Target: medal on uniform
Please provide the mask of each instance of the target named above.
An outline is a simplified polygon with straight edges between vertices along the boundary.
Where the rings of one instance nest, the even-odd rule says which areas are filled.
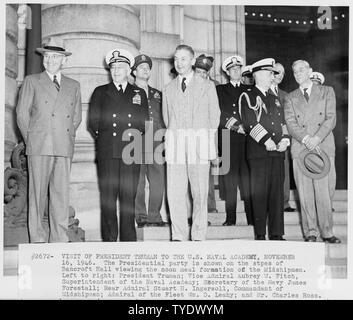
[[[275,103],[277,107],[281,107],[281,105],[278,99],[275,99]]]
[[[156,99],[160,99],[160,94],[157,92],[155,92],[154,97]]]
[[[136,104],[141,105],[141,97],[139,93],[137,92],[140,92],[135,90],[136,94],[134,96],[132,100],[133,104]]]

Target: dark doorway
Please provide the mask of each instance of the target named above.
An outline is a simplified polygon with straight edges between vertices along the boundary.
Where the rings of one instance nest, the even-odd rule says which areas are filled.
[[[283,90],[290,92],[298,87],[292,74],[291,65],[294,60],[303,59],[309,62],[314,71],[319,71],[325,75],[325,84],[333,87],[335,91],[337,104],[337,123],[334,132],[336,147],[336,160],[337,182],[336,189],[347,189],[348,146],[346,139],[348,135],[348,84],[349,12],[349,7],[329,7],[259,6],[245,6],[246,16],[245,20],[246,38],[246,49],[247,65],[260,59],[271,57],[284,65],[286,74],[281,86]],[[296,187],[292,178],[291,187]]]

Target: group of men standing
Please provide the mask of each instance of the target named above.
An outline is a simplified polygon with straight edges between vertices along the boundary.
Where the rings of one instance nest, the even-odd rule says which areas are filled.
[[[207,217],[214,195],[210,163],[229,150],[229,169],[224,176],[220,176],[220,194],[226,203],[226,220],[223,225],[236,225],[237,188],[244,201],[248,224],[254,225],[255,240],[265,240],[267,232],[270,240],[284,240],[284,210],[293,211],[289,206],[289,163],[288,146],[292,146],[294,174],[299,192],[305,241],[315,241],[320,234],[324,241],[335,243],[341,241],[332,234],[332,215],[329,190],[335,172],[316,182],[302,174],[297,163],[298,153],[305,149],[312,151],[319,148],[330,155],[332,171],[334,168],[334,144],[332,130],[335,125],[335,99],[332,87],[314,85],[310,80],[311,70],[307,62],[298,59],[292,66],[299,89],[287,95],[277,87],[284,75],[284,67],[271,59],[261,59],[246,69],[241,56],[228,57],[221,66],[229,78],[229,84],[219,85],[208,76],[214,58],[201,55],[196,60],[194,50],[188,45],[179,45],[174,52],[174,65],[177,75],[161,92],[148,85],[152,67],[152,59],[144,54],[134,57],[126,50],[118,48],[108,52],[105,59],[112,81],[95,89],[92,95],[88,115],[88,129],[95,140],[101,215],[101,228],[103,241],[136,241],[135,221],[140,228],[147,225],[164,226],[160,212],[166,188],[173,241],[185,241],[189,239],[187,198],[190,187],[192,202],[191,241],[201,241],[206,239],[208,221]],[[42,223],[47,195],[49,187],[49,242],[67,242],[69,177],[76,131],[81,121],[81,107],[80,88],[77,82],[62,75],[61,69],[70,53],[54,41],[36,50],[43,55],[44,72],[26,77],[22,86],[17,107],[17,121],[25,143],[29,169],[29,230],[31,242],[48,242]],[[145,204],[145,179],[149,182],[148,210]],[[241,80],[248,73],[254,78],[255,86]],[[135,79],[134,84],[128,82],[132,75]]]

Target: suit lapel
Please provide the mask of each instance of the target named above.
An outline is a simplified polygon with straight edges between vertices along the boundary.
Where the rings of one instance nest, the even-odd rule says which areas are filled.
[[[313,83],[311,93],[309,97],[309,101],[308,102],[310,105],[315,104],[315,103],[319,96],[320,92],[320,90],[318,86],[314,84]]]
[[[59,106],[63,104],[66,99],[70,96],[70,95],[67,93],[71,91],[71,88],[68,83],[67,77],[66,77],[62,74],[61,76],[60,89],[57,96],[56,102],[56,106]]]
[[[195,74],[194,74],[189,84],[189,88],[186,90],[189,90],[188,94],[192,97],[192,102],[193,114],[198,107],[199,106],[200,98],[203,94],[204,88],[205,86],[200,84],[204,83],[202,79],[196,79],[196,78]]]
[[[110,82],[106,91],[107,95],[108,95],[114,100],[117,102],[121,102],[121,97],[122,97],[119,93],[116,87],[113,82]],[[129,83],[126,88],[127,91],[128,89]]]
[[[39,80],[40,85],[51,95],[54,100],[57,98],[58,94],[58,92],[46,71],[45,71],[41,73]]]

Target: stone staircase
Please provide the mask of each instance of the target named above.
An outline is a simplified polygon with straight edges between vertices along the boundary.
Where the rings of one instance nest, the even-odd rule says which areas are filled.
[[[326,244],[326,271],[334,279],[347,278],[347,190],[336,190],[333,204],[335,211],[333,214],[334,226],[334,234],[342,239],[342,244]],[[218,190],[216,190],[217,208],[219,213],[209,213],[208,218],[212,225],[208,227],[207,240],[229,240],[234,239],[253,240],[254,236],[253,231],[253,227],[246,224],[246,219],[243,202],[238,198],[237,226],[221,226],[225,219],[225,202],[219,199]],[[298,211],[293,212],[285,212],[284,216],[285,226],[285,239],[288,241],[303,241],[302,233],[300,225],[300,216]],[[137,228],[137,233],[138,241],[170,241],[171,237],[170,225],[164,227],[151,227]],[[18,252],[17,246],[13,247],[5,247],[4,254],[4,275],[17,275]],[[99,228],[99,224],[87,222],[87,224],[95,227],[85,229],[86,235],[86,241],[101,241]],[[290,204],[293,208],[297,208],[297,198],[295,192],[291,191],[290,198]]]
[[[326,252],[326,272],[330,274],[332,278],[347,278],[347,190],[337,190],[335,194],[333,206],[335,210],[333,214],[334,226],[334,234],[342,240],[342,244],[325,244]],[[222,226],[226,216],[225,211],[225,201],[219,200],[218,191],[216,189],[217,208],[219,213],[208,213],[208,219],[212,225],[208,227],[207,236],[207,240],[228,240],[233,239],[254,240],[253,226],[247,226],[243,200],[238,199],[237,218],[237,226]],[[300,215],[297,209],[296,212],[284,212],[285,230],[284,238],[288,241],[303,241],[303,238],[300,223]],[[170,241],[171,237],[170,225],[164,227],[146,227],[137,229],[137,233],[138,241]],[[297,208],[297,197],[295,192],[291,191],[290,198],[290,204],[292,208]]]

